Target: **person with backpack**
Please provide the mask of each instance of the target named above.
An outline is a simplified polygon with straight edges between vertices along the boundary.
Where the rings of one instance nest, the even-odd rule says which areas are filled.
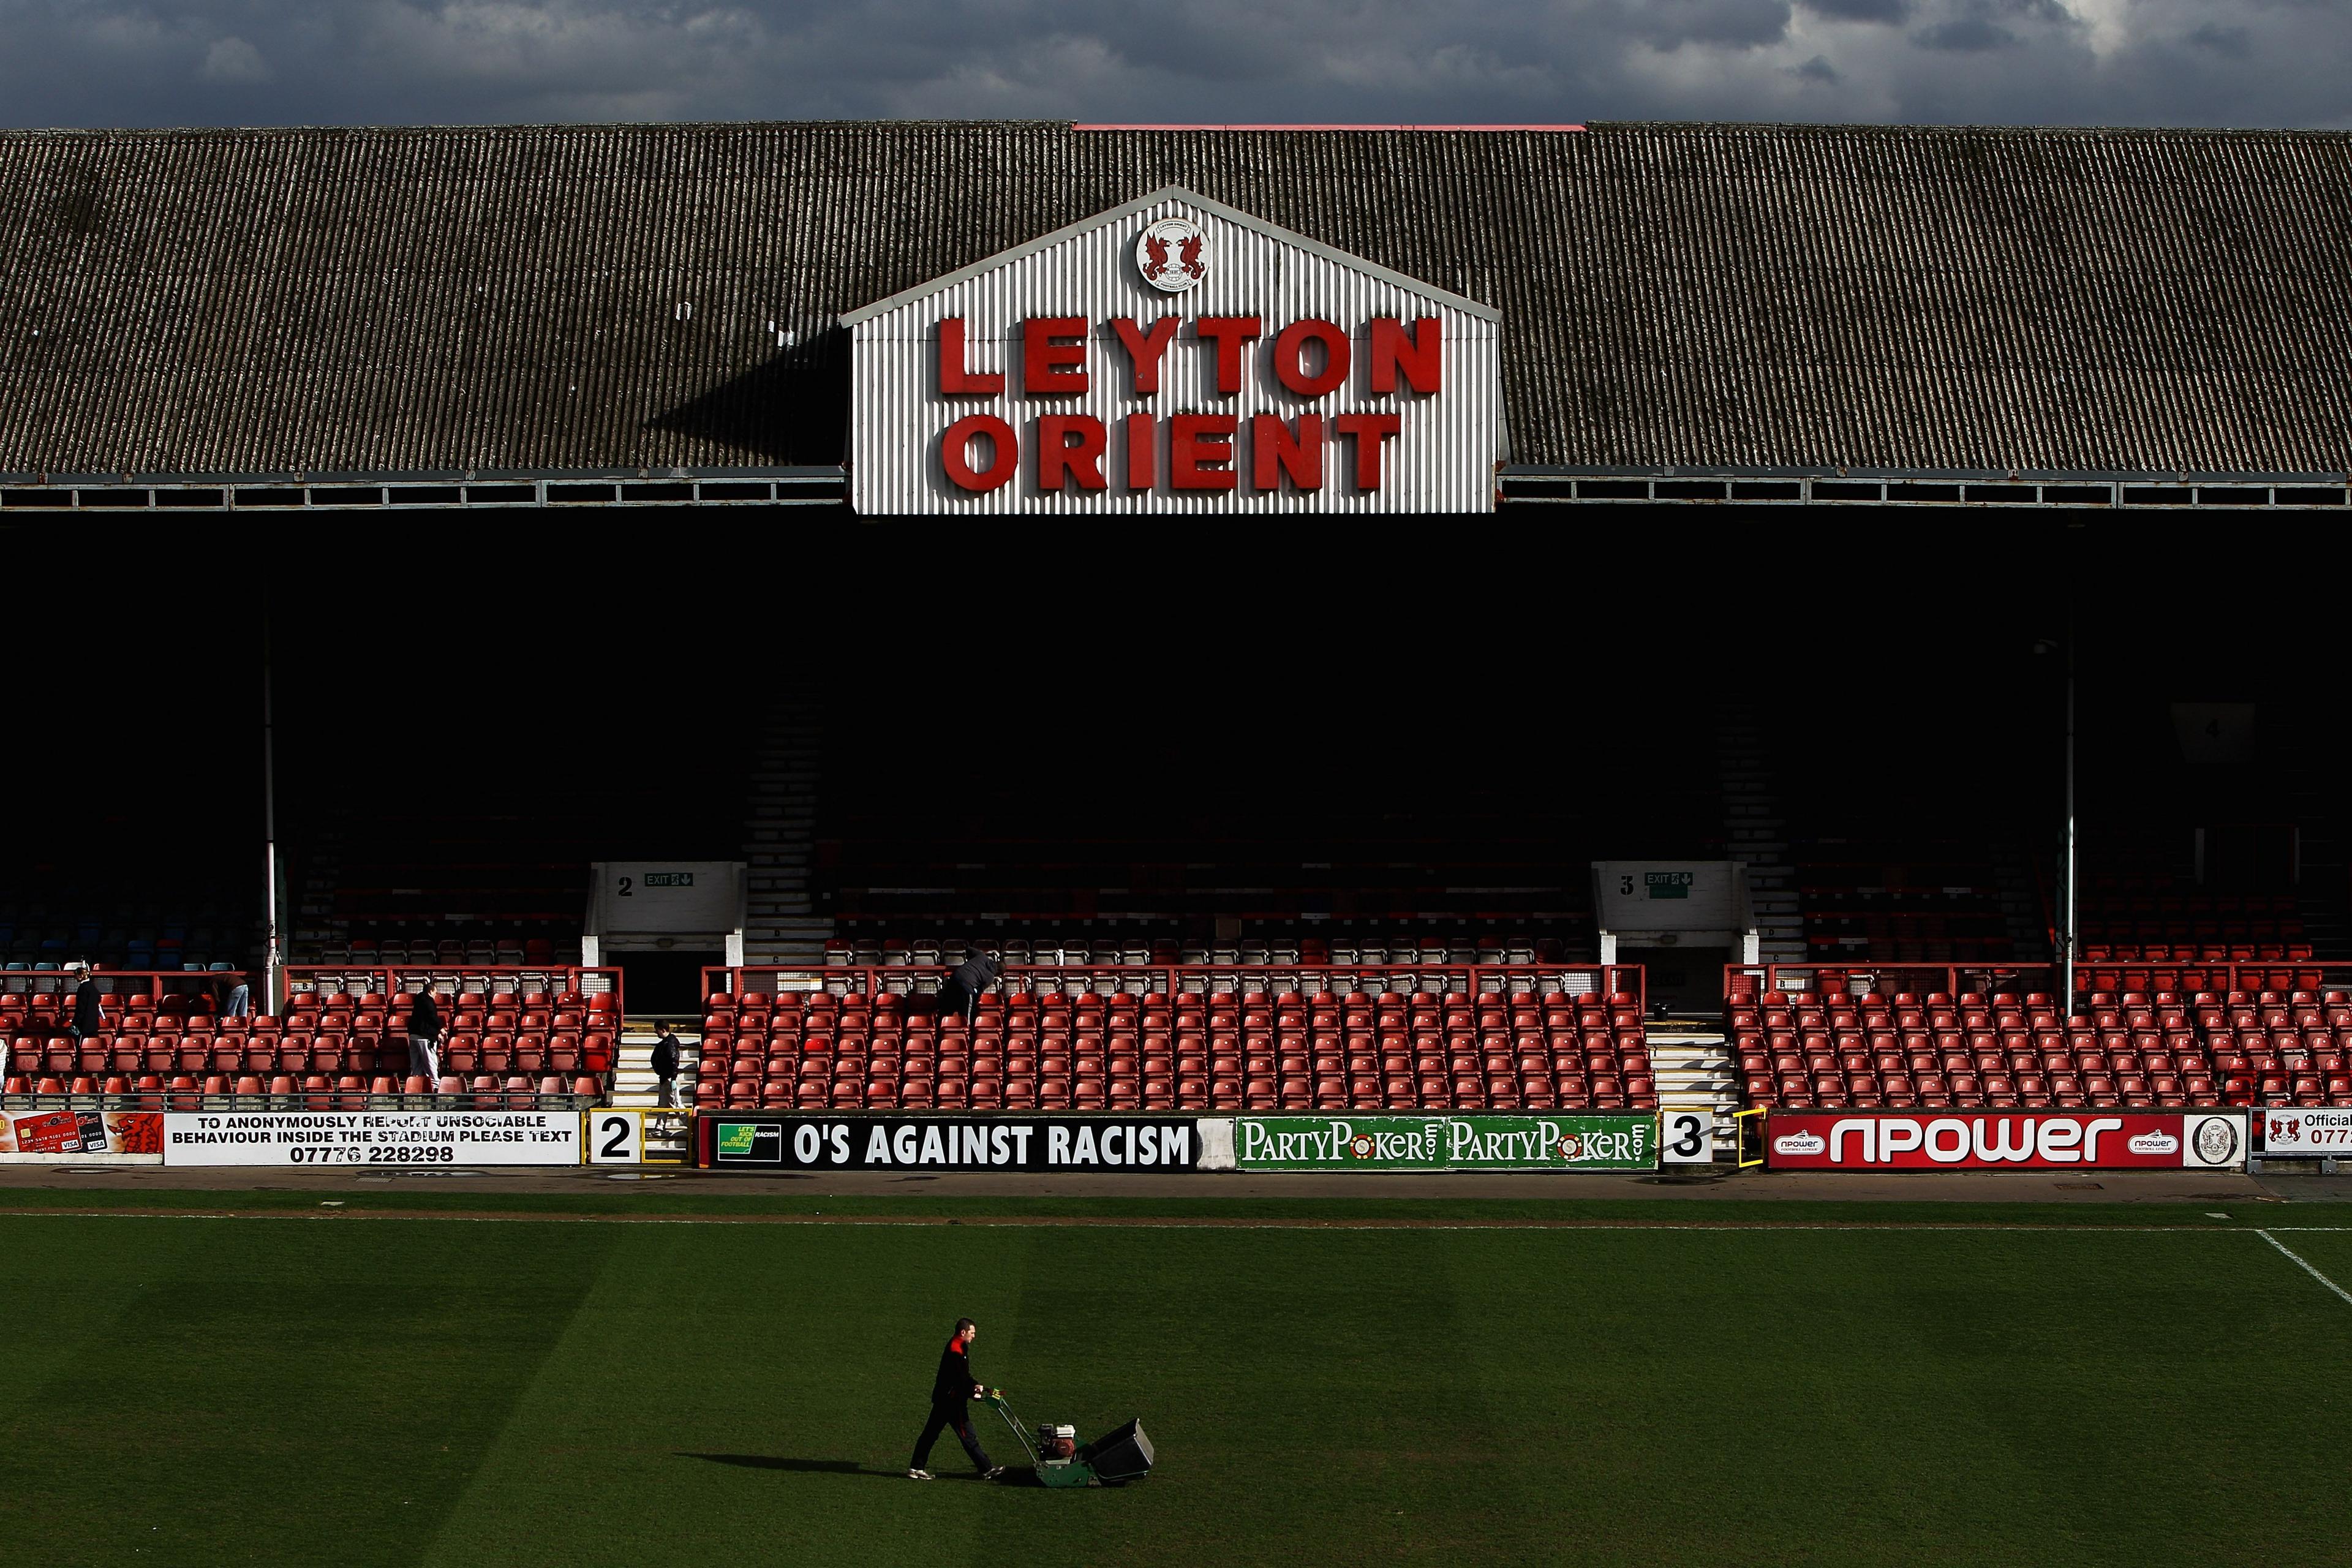
[[[677,1080],[680,1068],[680,1044],[674,1032],[674,1025],[663,1024],[660,1035],[650,1052],[650,1066],[658,1081],[657,1105],[664,1109],[677,1108]]]

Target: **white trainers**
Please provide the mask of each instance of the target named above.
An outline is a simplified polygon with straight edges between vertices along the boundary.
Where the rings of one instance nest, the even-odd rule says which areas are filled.
[[[982,1481],[995,1481],[1005,1474],[1005,1467],[998,1466],[990,1468],[982,1474],[980,1478]]]
[[[919,1480],[930,1480],[935,1479],[931,1473],[925,1469],[910,1468],[907,1473],[908,1479]]]

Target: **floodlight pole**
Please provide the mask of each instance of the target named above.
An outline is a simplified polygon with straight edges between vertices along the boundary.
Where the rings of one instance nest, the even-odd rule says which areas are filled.
[[[262,597],[262,747],[265,829],[265,943],[264,988],[258,1010],[268,1015],[276,1012],[281,961],[278,919],[274,785],[274,715],[272,680],[271,620],[266,578],[260,591]]]
[[[2078,841],[2075,796],[2076,703],[2076,638],[2073,601],[2070,586],[2065,640],[2067,662],[2065,710],[2064,829],[2064,925],[2063,932],[2064,1008],[2070,1017],[2075,1011],[2074,973],[2078,937],[2076,909]]]

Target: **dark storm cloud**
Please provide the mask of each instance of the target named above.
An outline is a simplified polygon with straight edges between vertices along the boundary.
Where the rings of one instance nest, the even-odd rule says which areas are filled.
[[[1801,0],[1806,9],[1827,19],[1887,23],[1892,24],[1902,22],[1909,16],[1911,7],[1906,0]]]
[[[2352,37],[2344,0],[1484,0],[1447,6],[1413,0],[1191,0],[1178,7],[1079,0],[0,0],[0,120],[17,125],[448,122],[824,117],[1033,117],[1127,121],[1549,121],[1612,118],[2342,126],[2352,122],[2352,83],[2336,67]]]

